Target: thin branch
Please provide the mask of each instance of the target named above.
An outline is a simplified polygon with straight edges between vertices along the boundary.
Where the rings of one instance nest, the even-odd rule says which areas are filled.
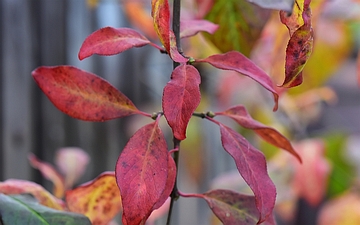
[[[172,27],[175,37],[176,41],[176,45],[179,52],[182,52],[181,48],[180,37],[180,20],[181,4],[181,0],[174,0],[173,3],[173,12]],[[170,194],[171,199],[169,211],[167,219],[166,225],[170,225],[174,202],[179,198],[178,188],[177,185],[177,174],[176,177],[173,189],[171,195]],[[174,149],[178,149],[179,150],[174,152],[174,159],[176,166],[176,173],[178,173],[178,165],[180,149],[180,142],[182,142],[174,137],[173,141],[174,143]],[[181,65],[180,64],[174,61],[173,66],[174,70],[177,66]]]
[[[174,143],[174,149],[177,149],[177,151],[174,151],[174,159],[176,167],[176,176],[174,186],[171,194],[170,195],[171,200],[168,214],[167,221],[166,225],[170,225],[171,217],[173,209],[174,202],[179,198],[177,183],[178,166],[180,147],[180,142],[182,142],[174,137],[173,141]]]

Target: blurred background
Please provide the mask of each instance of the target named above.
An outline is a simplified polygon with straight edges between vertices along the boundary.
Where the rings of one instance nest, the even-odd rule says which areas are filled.
[[[103,26],[134,27],[156,42],[156,37],[148,20],[150,1],[137,1],[135,5],[123,0],[0,0],[0,88],[1,92],[0,105],[0,181],[11,178],[31,180],[44,185],[47,189],[52,190],[52,183],[30,166],[28,159],[29,152],[35,154],[39,159],[54,164],[57,150],[70,146],[82,148],[89,154],[90,162],[78,184],[91,180],[104,171],[114,170],[117,158],[127,141],[137,129],[152,120],[136,115],[102,123],[85,122],[73,119],[57,110],[37,86],[31,76],[31,71],[39,66],[72,65],[96,74],[104,78],[126,95],[142,110],[150,113],[160,111],[162,88],[168,82],[172,69],[172,63],[167,56],[148,46],[129,50],[116,56],[107,57],[93,56],[82,61],[77,57],[81,44],[88,35]],[[276,213],[279,224],[293,225],[322,224],[360,224],[359,174],[360,170],[360,91],[359,86],[360,2],[354,0],[312,1],[315,41],[313,54],[304,68],[304,84],[290,90],[280,89],[280,106],[278,112],[272,112],[273,103],[271,95],[250,79],[227,72],[220,72],[206,66],[198,66],[202,76],[202,102],[197,111],[219,111],[240,103],[246,106],[253,118],[278,130],[291,140],[305,162],[299,166],[289,154],[267,144],[250,131],[239,127],[227,120],[221,121],[239,130],[252,144],[265,153],[268,160],[269,173],[278,188]],[[193,118],[186,133],[188,137],[182,144],[179,180],[180,189],[185,192],[204,192],[212,188],[227,188],[251,194],[237,171],[232,158],[223,152],[217,127],[198,118]],[[250,27],[259,31],[250,35],[251,43],[234,47],[233,42],[245,32],[240,28],[233,33],[229,21],[224,22],[220,35],[229,35],[230,39],[225,41],[205,35],[183,40],[183,47],[186,54],[198,59],[222,51],[224,46],[244,52],[269,74],[278,85],[283,81],[285,50],[289,37],[286,27],[280,23],[278,13],[256,8],[260,21]],[[218,224],[203,200],[179,198],[173,215],[175,224]],[[181,15],[186,18],[208,18],[217,23],[214,11],[203,11],[202,1],[182,1],[184,9]],[[238,15],[248,9],[236,1],[228,1],[235,6],[232,12],[220,11],[224,15]],[[171,132],[163,120],[162,128],[169,139],[169,149],[171,149]],[[246,23],[258,17],[253,16],[239,23]],[[220,4],[222,0],[218,0],[213,4]]]

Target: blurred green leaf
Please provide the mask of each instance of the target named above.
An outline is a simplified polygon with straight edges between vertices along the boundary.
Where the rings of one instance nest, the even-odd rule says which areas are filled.
[[[249,55],[262,30],[270,15],[270,10],[261,8],[244,0],[215,0],[213,7],[205,17],[208,20],[219,25],[219,29],[212,35],[205,35],[220,51],[225,52],[235,50],[240,52],[249,57]]]
[[[15,195],[7,196],[9,195],[0,194],[0,220],[3,225],[61,225],[92,225],[89,219],[81,214],[77,214],[70,212],[55,210],[44,206],[37,202],[37,200],[31,195]]]
[[[352,183],[354,178],[355,172],[354,166],[349,163],[346,159],[344,155],[345,146],[346,142],[346,136],[339,134],[328,134],[324,139],[326,146],[326,150],[325,154],[327,158],[331,161],[332,165],[332,171],[330,175],[329,180],[327,195],[330,198],[340,194],[345,191],[348,190]]]

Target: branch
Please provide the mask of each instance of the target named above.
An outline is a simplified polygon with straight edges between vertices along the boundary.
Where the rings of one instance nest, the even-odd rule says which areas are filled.
[[[179,52],[182,52],[181,48],[180,37],[180,20],[181,4],[181,0],[174,0],[173,3],[173,14],[172,27],[175,37],[176,41],[176,45]],[[174,202],[179,198],[179,196],[177,184],[177,174],[176,177],[173,189],[171,194],[170,195],[171,199],[169,211],[167,219],[166,225],[170,225],[171,217],[173,209]],[[176,173],[178,173],[178,165],[180,149],[180,140],[179,140],[174,137],[173,141],[174,143],[174,148],[179,150],[174,152],[174,159],[176,166]],[[174,61],[173,66],[174,70],[177,66],[181,65],[180,64]]]

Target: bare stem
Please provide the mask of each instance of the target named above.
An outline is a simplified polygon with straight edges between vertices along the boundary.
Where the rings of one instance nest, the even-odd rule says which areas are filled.
[[[179,194],[177,184],[177,174],[176,176],[174,186],[171,194],[170,195],[171,200],[167,219],[167,225],[170,225],[171,217],[173,209],[174,202],[178,199],[180,195]],[[180,142],[182,142],[174,137],[173,141],[174,143],[174,149],[177,149],[177,151],[174,151],[174,156],[173,156],[176,166],[176,173],[178,173],[178,166],[180,147]]]

